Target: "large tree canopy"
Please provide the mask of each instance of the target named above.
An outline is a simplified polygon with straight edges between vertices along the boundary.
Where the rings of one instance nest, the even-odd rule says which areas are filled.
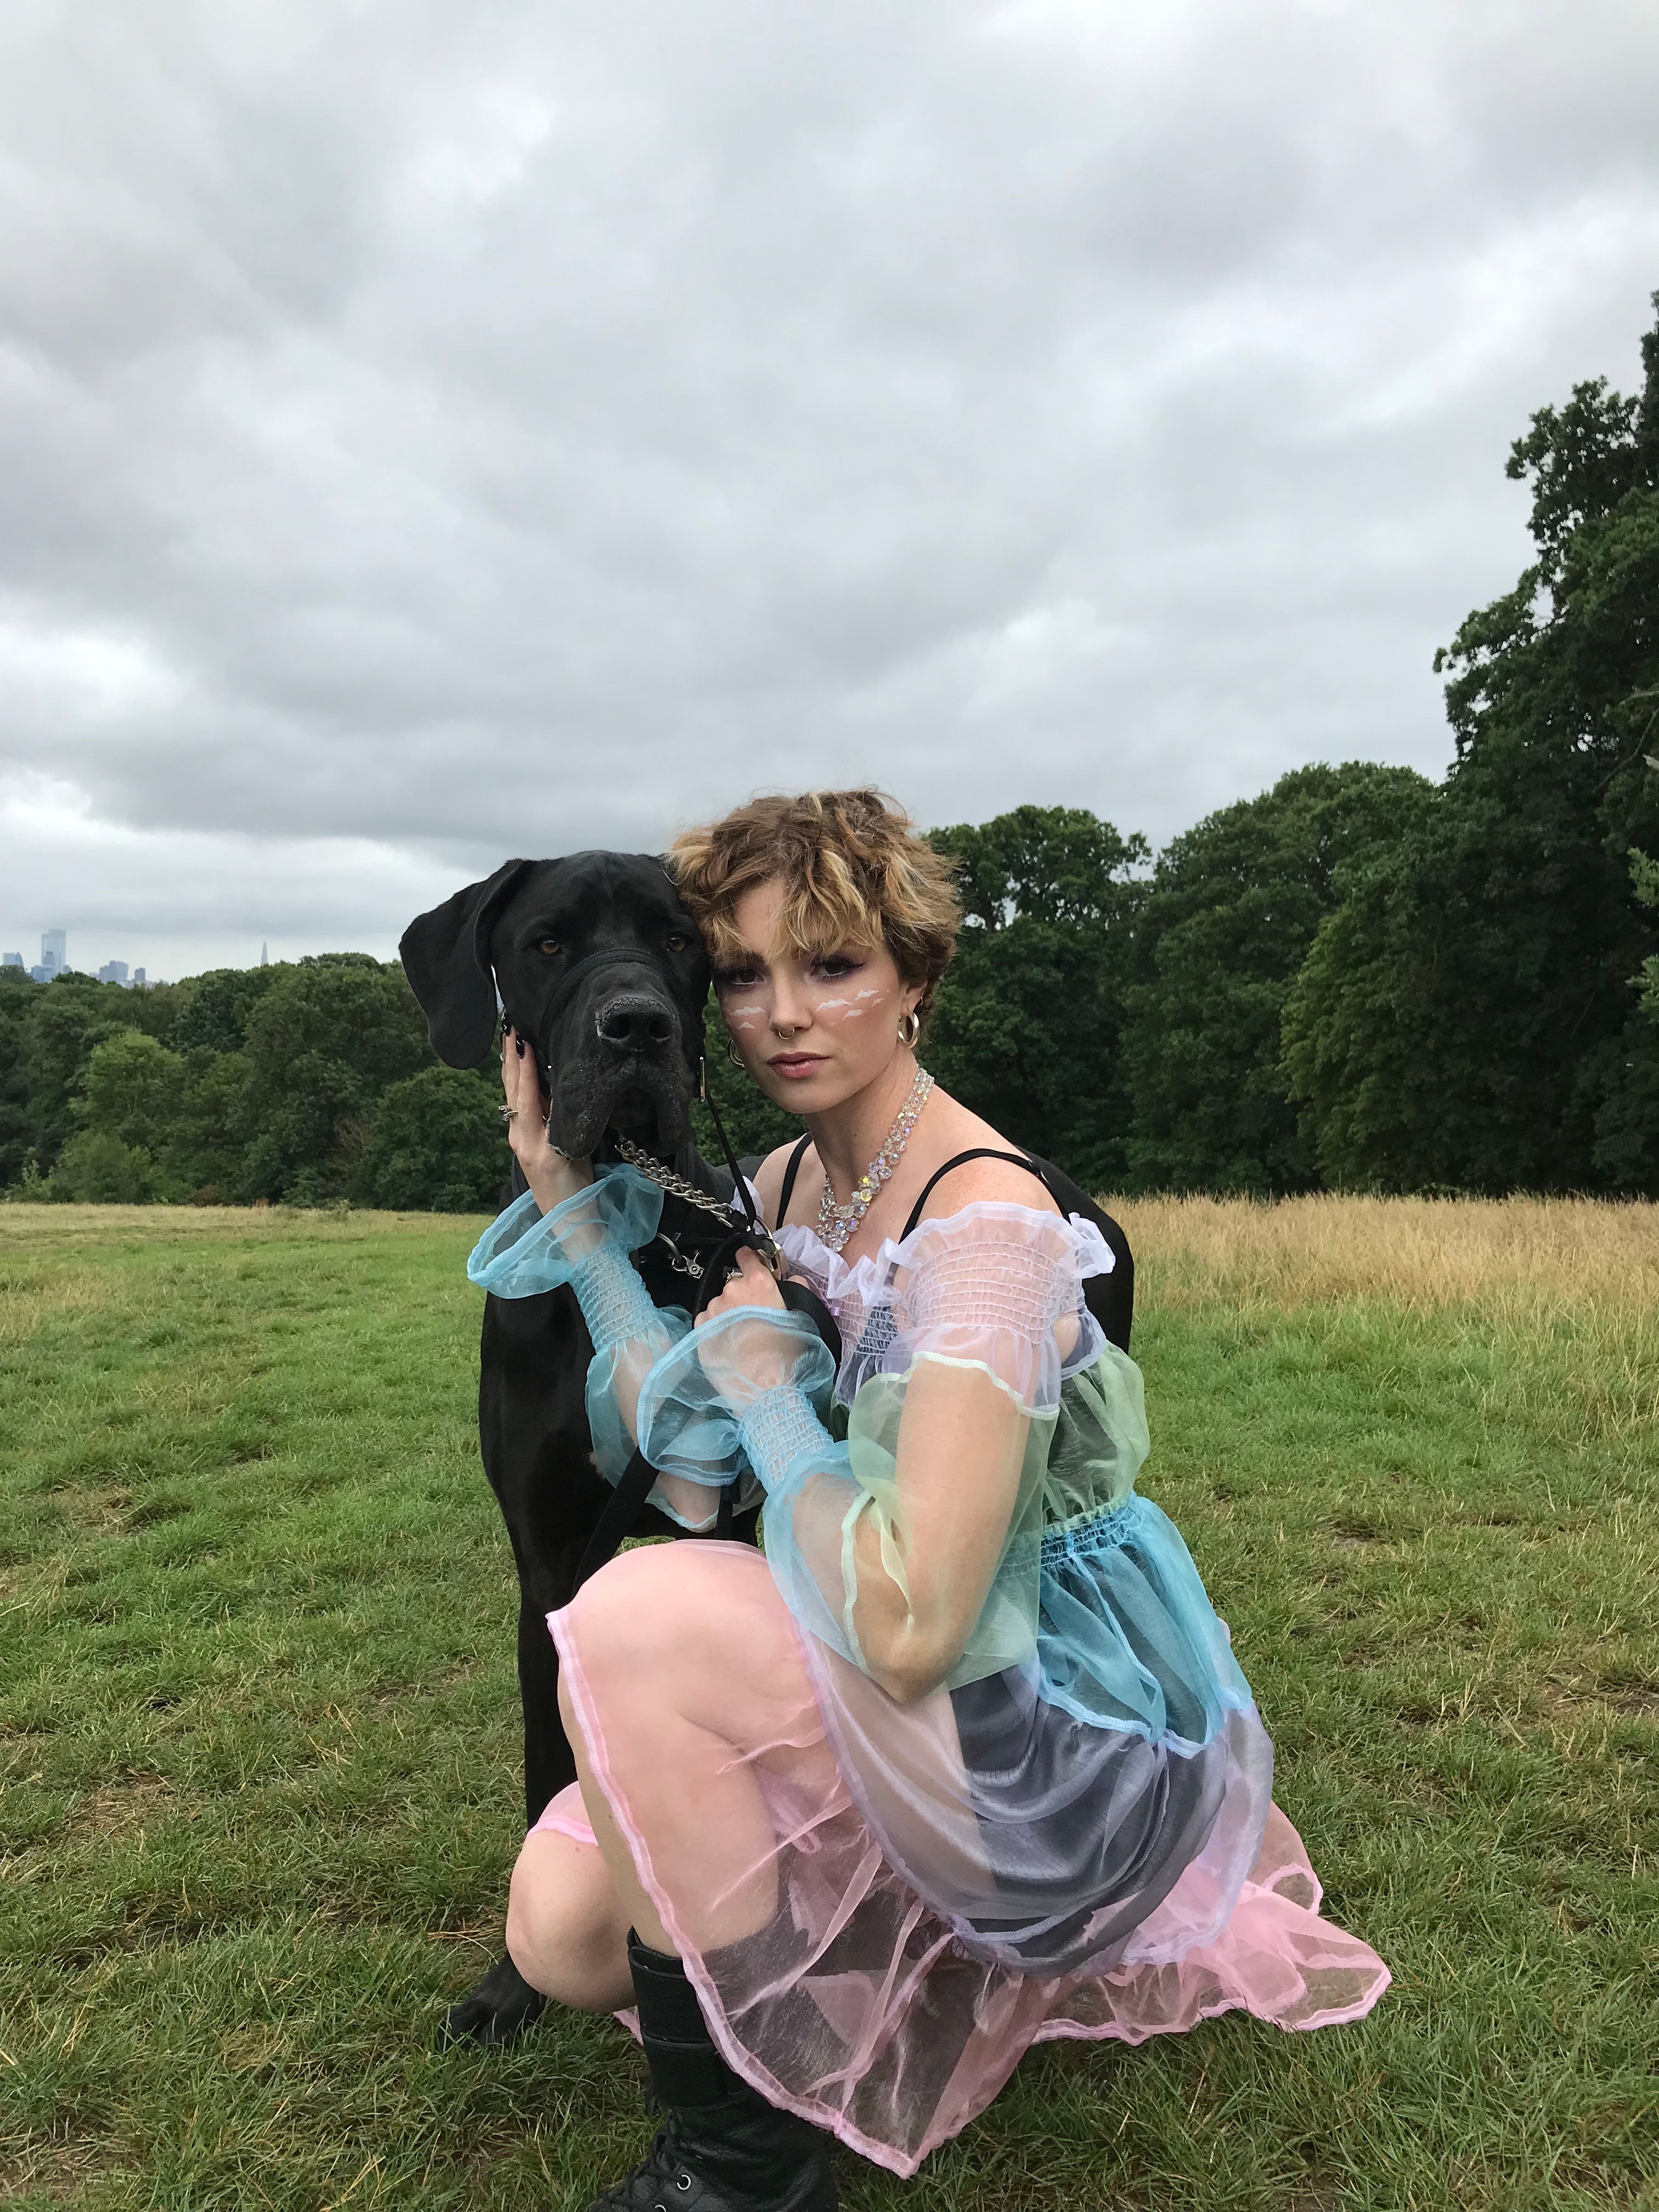
[[[1280,1060],[1280,1008],[1324,916],[1335,907],[1341,872],[1400,838],[1428,802],[1434,787],[1411,769],[1357,763],[1292,770],[1265,794],[1212,813],[1163,852],[1136,926],[1137,956],[1123,1054],[1133,1109],[1127,1159],[1133,1182],[1142,1188],[1281,1194],[1314,1187],[1319,1177],[1313,1147],[1300,1126]]]
[[[1443,791],[1399,846],[1355,872],[1346,901],[1325,922],[1285,1010],[1285,1058],[1328,1180],[1393,1188],[1659,1190],[1659,1038],[1640,1017],[1635,981],[1656,939],[1632,880],[1629,848],[1651,847],[1659,821],[1659,781],[1648,763],[1659,696],[1659,327],[1644,338],[1644,392],[1627,399],[1596,382],[1578,386],[1565,407],[1542,409],[1511,451],[1508,473],[1532,483],[1535,560],[1505,597],[1470,616],[1441,657],[1458,758]]]
[[[924,1048],[927,1062],[945,1086],[1018,1144],[1040,1152],[1095,1188],[1120,1182],[1125,1170],[1129,1107],[1121,1049],[1134,921],[1146,891],[1139,875],[1150,848],[1139,833],[1127,837],[1086,810],[1024,806],[978,827],[961,825],[933,833],[933,844],[955,860],[964,920],[957,957],[940,988]]]

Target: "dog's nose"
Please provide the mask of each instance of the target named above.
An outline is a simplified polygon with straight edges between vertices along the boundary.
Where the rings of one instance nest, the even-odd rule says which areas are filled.
[[[672,1042],[677,1028],[672,1011],[660,1000],[642,993],[623,993],[611,997],[597,1011],[596,1030],[600,1041],[623,1049],[659,1048]]]

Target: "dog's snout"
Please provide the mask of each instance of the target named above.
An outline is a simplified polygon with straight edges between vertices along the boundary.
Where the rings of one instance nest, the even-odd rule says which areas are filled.
[[[603,1042],[629,1050],[659,1049],[672,1042],[677,1030],[674,1012],[663,1000],[644,993],[621,993],[611,997],[600,1006],[595,1017],[597,1034]]]

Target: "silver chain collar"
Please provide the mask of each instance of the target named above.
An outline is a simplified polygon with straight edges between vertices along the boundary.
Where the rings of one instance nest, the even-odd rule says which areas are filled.
[[[618,1134],[611,1139],[619,1157],[669,1194],[678,1198],[722,1221],[731,1231],[748,1228],[733,1206],[717,1200],[658,1161],[634,1142]],[[759,1236],[766,1240],[758,1255],[775,1278],[781,1275],[784,1264],[782,1254],[763,1224],[759,1225]],[[659,1231],[659,1240],[670,1247],[676,1269],[700,1279],[704,1269],[687,1255],[681,1254],[673,1240]]]
[[[642,1148],[620,1134],[612,1138],[615,1149],[624,1162],[641,1172],[666,1193],[681,1199],[734,1226],[738,1225],[731,1206],[708,1194],[673,1170],[664,1166]]]

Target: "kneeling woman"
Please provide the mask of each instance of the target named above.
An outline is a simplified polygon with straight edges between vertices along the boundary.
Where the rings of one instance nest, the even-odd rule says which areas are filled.
[[[667,2122],[649,2159],[602,2204],[823,2210],[835,2202],[822,2130],[902,2175],[987,2106],[1031,2042],[1060,2036],[1142,2039],[1240,2005],[1285,2027],[1351,2020],[1375,2003],[1389,1977],[1372,1951],[1319,1916],[1319,1890],[1296,1832],[1271,1802],[1272,1749],[1224,1630],[1174,1525],[1133,1487],[1148,1447],[1138,1370],[1097,1329],[1081,1287],[1113,1259],[1093,1225],[1065,1217],[998,1133],[933,1085],[914,1055],[922,1018],[951,951],[957,915],[945,864],[876,793],[758,800],[673,848],[682,894],[707,934],[732,1047],[767,1095],[804,1117],[807,1137],[766,1162],[757,1191],[791,1267],[834,1311],[844,1346],[838,1366],[752,1255],[698,1325],[653,1307],[627,1257],[655,1233],[661,1194],[640,1173],[564,1159],[546,1145],[531,1058],[503,1055],[514,1144],[531,1188],[479,1243],[472,1279],[506,1297],[572,1284],[595,1346],[587,1392],[598,1460],[615,1480],[636,1443],[660,1474],[653,1498],[690,1529],[712,1526],[720,1486],[738,1474],[764,1494],[764,1553],[720,1541],[639,1548],[607,1565],[550,1624],[562,1657],[562,1705],[580,1774],[529,1835],[514,1875],[507,1941],[522,1973],[556,2000],[599,2009],[633,2005]]]

